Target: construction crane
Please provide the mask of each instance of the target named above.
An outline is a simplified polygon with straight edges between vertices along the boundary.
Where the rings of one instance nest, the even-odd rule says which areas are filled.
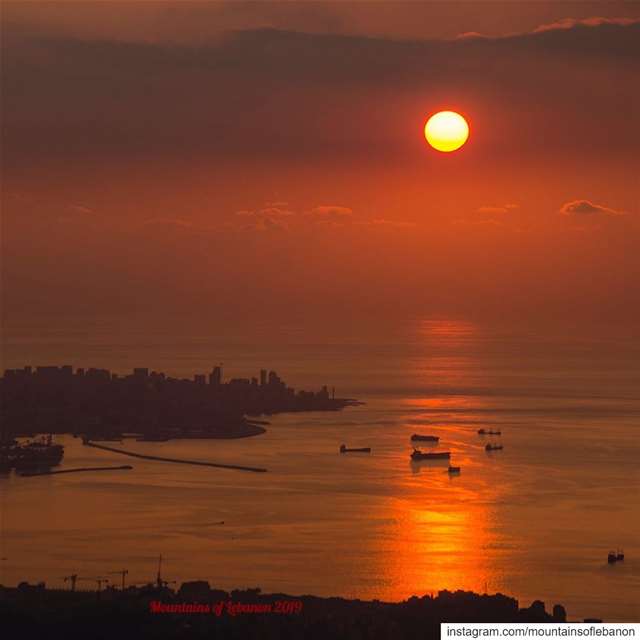
[[[176,581],[168,581],[162,580],[161,574],[162,562],[162,554],[159,555],[158,570],[156,580],[156,586],[159,588],[167,587],[170,584],[176,584]]]
[[[97,582],[98,588],[97,592],[100,593],[102,589],[102,584],[104,583],[108,583],[110,579],[103,577],[100,576],[92,579]]]
[[[78,578],[78,574],[71,574],[73,575],[65,576],[63,579],[65,583],[68,581],[70,582],[70,589],[73,593],[74,592],[76,587],[76,582]]]
[[[97,591],[98,595],[101,592],[103,583],[108,583],[109,579],[102,576],[92,577],[84,577],[74,576],[76,580],[87,581],[91,581],[96,582],[98,587]],[[75,586],[75,580],[74,583]]]
[[[158,569],[156,581],[157,586],[160,588],[162,587],[161,571],[162,561],[162,554],[160,554],[159,557],[158,565]]]
[[[121,588],[123,592],[125,589],[125,578],[127,574],[128,576],[128,571],[127,569],[123,569],[119,571],[117,571],[109,572],[109,575],[120,575],[121,577]]]

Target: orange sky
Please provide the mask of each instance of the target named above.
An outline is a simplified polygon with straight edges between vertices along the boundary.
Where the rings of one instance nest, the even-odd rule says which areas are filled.
[[[266,4],[164,5],[11,3],[3,7],[3,278],[5,323],[19,323],[34,313],[57,319],[143,312],[162,316],[179,310],[202,318],[245,313],[335,315],[454,314],[496,317],[611,318],[638,322],[640,310],[636,284],[640,275],[638,186],[640,11],[632,3],[537,3],[413,4],[390,15],[388,5]],[[445,156],[427,148],[421,133],[428,114],[443,108],[457,109],[469,118],[472,136],[462,151]],[[454,38],[472,30],[488,37]]]

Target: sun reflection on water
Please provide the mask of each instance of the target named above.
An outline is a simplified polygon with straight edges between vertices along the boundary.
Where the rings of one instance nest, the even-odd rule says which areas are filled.
[[[479,336],[478,328],[470,322],[444,320],[428,320],[417,325],[417,340],[424,345],[421,356],[410,360],[409,377],[424,388],[424,395],[403,399],[402,403],[413,411],[424,412],[424,426],[413,421],[406,426],[408,430],[440,435],[438,449],[452,451],[451,464],[463,466],[460,478],[447,475],[448,462],[412,465],[412,476],[398,482],[396,495],[404,497],[387,502],[384,517],[396,522],[391,535],[378,541],[377,556],[381,559],[384,588],[380,598],[398,601],[413,594],[437,592],[442,589],[466,589],[481,592],[500,588],[500,574],[496,560],[504,545],[497,532],[494,506],[506,489],[494,483],[482,468],[474,424],[481,417],[475,412],[488,406],[486,399],[474,394],[472,387],[485,384],[482,378],[482,358],[475,346]],[[453,395],[441,395],[436,388],[443,383],[460,391]],[[456,415],[455,424],[449,419]]]
[[[377,597],[386,600],[401,600],[410,596],[436,592],[443,589],[462,589],[482,592],[487,589],[494,590],[500,587],[500,576],[493,559],[500,545],[492,526],[489,509],[486,504],[473,502],[465,490],[460,490],[443,473],[443,486],[431,500],[416,495],[407,500],[397,500],[388,506],[387,518],[392,518],[395,523],[390,539],[379,541],[376,556],[383,559],[380,569],[383,587]],[[440,498],[444,492],[449,495],[446,502]]]

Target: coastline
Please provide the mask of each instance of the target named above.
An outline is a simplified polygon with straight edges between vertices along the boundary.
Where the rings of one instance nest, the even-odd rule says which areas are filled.
[[[336,411],[360,404],[356,399],[335,397],[335,389],[324,385],[317,391],[290,388],[274,370],[261,369],[258,377],[223,380],[221,366],[215,366],[209,374],[197,373],[191,378],[178,378],[144,367],[133,368],[132,373],[124,375],[100,368],[75,368],[71,365],[26,367],[6,370],[0,378],[0,393],[3,399],[4,421],[1,437],[3,441],[35,432],[55,434],[69,432],[69,425],[76,425],[71,433],[95,440],[115,440],[131,430],[140,432],[145,441],[164,441],[174,439],[225,439],[247,437],[264,433],[262,417],[289,412]]]
[[[45,628],[54,628],[66,637],[137,637],[181,638],[188,631],[190,637],[290,638],[294,637],[319,638],[338,637],[348,639],[404,637],[415,637],[418,629],[421,637],[439,637],[441,622],[532,623],[566,623],[567,615],[564,606],[555,603],[550,614],[542,601],[537,600],[523,608],[515,598],[501,594],[479,594],[468,591],[441,591],[436,595],[415,596],[400,602],[370,601],[308,595],[293,596],[281,593],[265,594],[258,588],[227,591],[209,587],[209,583],[201,580],[183,583],[178,590],[169,589],[158,577],[158,583],[144,586],[82,591],[46,589],[44,584],[34,585],[22,583],[16,587],[0,587],[0,615],[7,631],[28,632],[28,637],[44,637]]]
[[[196,434],[192,435],[187,433],[178,435],[175,437],[168,437],[168,441],[179,440],[209,440],[236,439],[247,438],[261,435],[266,432],[266,428],[250,421],[245,421],[241,427],[224,428],[219,430]]]

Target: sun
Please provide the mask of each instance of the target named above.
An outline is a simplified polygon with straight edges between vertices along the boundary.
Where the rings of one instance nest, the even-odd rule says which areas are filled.
[[[454,151],[462,147],[466,142],[469,136],[469,127],[464,117],[457,113],[452,111],[441,111],[431,116],[426,123],[424,130],[425,137],[429,144],[436,150],[447,153]]]

